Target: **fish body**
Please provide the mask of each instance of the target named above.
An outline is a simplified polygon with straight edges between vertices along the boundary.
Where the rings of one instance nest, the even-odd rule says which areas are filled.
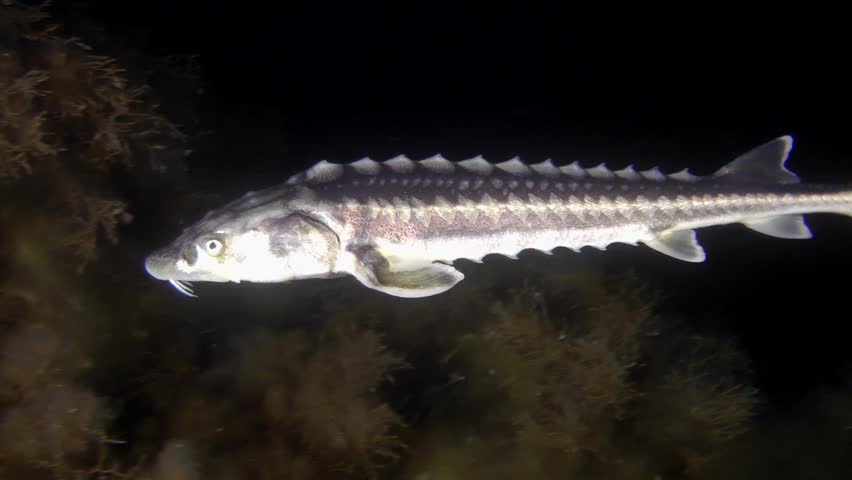
[[[828,212],[852,215],[852,187],[804,184],[785,165],[794,142],[788,135],[766,143],[736,158],[710,176],[694,176],[686,170],[666,175],[657,168],[640,172],[630,167],[612,172],[603,164],[587,169],[576,163],[559,167],[550,161],[527,165],[517,158],[496,164],[479,157],[454,163],[440,156],[417,161],[401,156],[382,162],[364,159],[348,164],[321,162],[276,187],[250,193],[206,215],[171,244],[147,257],[146,270],[155,278],[167,280],[184,293],[191,294],[187,281],[282,282],[303,278],[327,278],[352,275],[367,287],[400,297],[424,297],[445,292],[465,277],[452,264],[461,258],[479,262],[487,255],[498,254],[514,258],[522,250],[533,249],[549,253],[558,246],[578,251],[585,247],[604,249],[614,243],[642,245],[683,261],[702,262],[707,257],[696,238],[695,229],[738,222],[770,236],[799,239],[813,236],[802,218],[805,213]]]

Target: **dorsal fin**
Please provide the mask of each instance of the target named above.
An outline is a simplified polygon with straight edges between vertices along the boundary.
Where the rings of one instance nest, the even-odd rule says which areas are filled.
[[[721,168],[714,174],[714,178],[736,181],[787,184],[800,182],[799,177],[784,166],[793,147],[793,137],[786,135],[759,146],[741,155],[731,162]]]

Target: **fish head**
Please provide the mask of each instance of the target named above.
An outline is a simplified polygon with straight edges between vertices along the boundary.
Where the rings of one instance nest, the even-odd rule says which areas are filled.
[[[145,260],[145,269],[153,278],[169,281],[178,291],[193,296],[190,282],[282,282],[306,278],[320,278],[332,276],[340,250],[340,239],[322,220],[306,214],[298,209],[298,202],[275,198],[265,202],[257,201],[235,203],[209,213],[201,220],[187,229],[175,240],[168,245],[153,252]]]

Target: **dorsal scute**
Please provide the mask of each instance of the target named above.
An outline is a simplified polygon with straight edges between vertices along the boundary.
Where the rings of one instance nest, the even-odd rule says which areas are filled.
[[[381,170],[381,164],[373,160],[368,157],[366,157],[351,163],[350,162],[349,166],[354,169],[357,173],[365,175],[378,175]]]
[[[492,173],[494,169],[494,165],[486,160],[480,155],[475,157],[465,160],[459,162],[459,166],[466,171],[480,175],[488,175]]]
[[[688,182],[696,182],[701,180],[701,177],[697,176],[693,174],[686,168],[675,173],[668,175],[668,178],[679,181]]]
[[[608,169],[605,163],[602,163],[594,167],[586,170],[587,173],[594,178],[601,179],[611,179],[615,176],[612,171]]]
[[[632,181],[643,180],[662,182],[669,180],[685,182],[697,182],[704,178],[693,174],[686,169],[670,174],[665,174],[657,167],[641,171],[636,170],[633,165],[617,170],[610,170],[604,162],[590,168],[584,168],[576,161],[568,165],[556,166],[551,159],[527,165],[517,157],[498,163],[489,162],[480,155],[454,163],[439,154],[416,161],[404,155],[398,155],[382,162],[378,162],[368,157],[346,164],[336,164],[323,160],[304,171],[288,178],[286,184],[319,184],[332,182],[341,178],[348,169],[359,175],[376,176],[383,172],[405,175],[414,173],[418,170],[438,174],[450,174],[458,170],[482,176],[488,176],[498,171],[514,176],[529,176],[534,174],[549,178],[556,178],[563,175],[576,179],[592,177],[601,180],[619,179]],[[717,177],[728,173],[723,169],[721,174],[716,174]]]
[[[411,173],[416,167],[416,162],[415,162],[404,155],[399,155],[384,162],[384,165],[388,167],[392,171],[396,173],[404,174]]]
[[[519,157],[515,157],[511,159],[500,163],[494,164],[497,168],[507,173],[514,175],[528,175],[530,172],[530,168],[525,164],[521,161]]]
[[[343,165],[331,163],[324,160],[305,171],[305,180],[309,183],[322,183],[331,182],[338,179],[343,175],[344,171]]]
[[[441,155],[438,154],[420,161],[419,164],[426,169],[434,173],[446,174],[451,173],[455,170],[455,165]]]
[[[665,181],[667,177],[658,167],[653,167],[653,168],[639,172],[642,177],[647,180],[656,181]]]
[[[624,168],[613,172],[617,177],[627,180],[635,181],[636,180],[641,180],[642,176],[635,169],[633,165]]]
[[[586,176],[587,174],[586,170],[583,169],[579,163],[576,161],[570,164],[560,167],[559,170],[563,173],[567,175],[576,179],[582,178]]]
[[[530,165],[531,169],[538,174],[547,177],[554,178],[559,176],[560,172],[558,168],[554,165],[551,159],[548,159],[542,162]]]

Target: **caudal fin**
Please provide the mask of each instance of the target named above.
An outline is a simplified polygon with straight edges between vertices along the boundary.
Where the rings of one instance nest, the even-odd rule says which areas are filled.
[[[791,135],[785,135],[755,148],[741,155],[717,171],[713,176],[714,178],[727,181],[783,184],[800,183],[800,178],[785,167],[794,143]]]

